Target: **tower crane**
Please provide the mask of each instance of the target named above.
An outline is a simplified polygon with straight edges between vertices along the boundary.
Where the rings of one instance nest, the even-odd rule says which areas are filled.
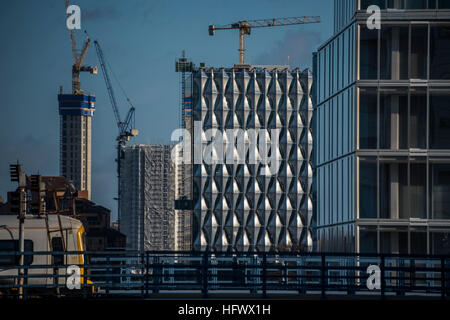
[[[134,128],[134,120],[135,108],[121,86],[120,86],[130,107],[123,121],[121,119],[117,103],[107,67],[107,63],[100,45],[96,39],[94,43],[102,71],[106,86],[118,129],[118,136],[116,137],[117,145],[117,160],[116,158],[117,165],[118,187],[118,195],[116,199],[118,202],[118,210],[119,228],[120,226],[120,198],[121,194],[120,183],[120,168],[121,150],[131,138],[138,135],[138,130]]]
[[[77,51],[75,35],[73,30],[69,29],[74,63],[72,67],[72,94],[78,94],[82,93],[80,86],[80,72],[89,72],[92,74],[97,74],[98,70],[97,66],[92,67],[90,66],[83,66],[84,59],[85,59],[88,48],[91,42],[90,38],[87,36],[86,42],[85,42],[82,50],[80,54],[78,55]],[[66,13],[69,6],[69,0],[65,0]],[[69,16],[68,12],[67,14],[68,18]]]
[[[259,28],[268,27],[283,26],[303,24],[317,23],[321,23],[320,16],[302,16],[304,17],[280,18],[263,19],[255,20],[246,20],[222,26],[218,26],[212,25],[209,26],[209,35],[214,36],[216,30],[226,30],[239,29],[239,64],[245,64],[245,35],[251,35],[251,28]]]

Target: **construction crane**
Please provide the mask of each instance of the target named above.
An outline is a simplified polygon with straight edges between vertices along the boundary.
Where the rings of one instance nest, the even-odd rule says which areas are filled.
[[[304,17],[281,18],[264,19],[254,20],[248,20],[240,21],[227,25],[221,26],[209,25],[209,35],[214,36],[216,30],[226,30],[239,29],[239,64],[244,65],[245,63],[245,35],[251,35],[251,28],[259,28],[268,27],[283,26],[303,24],[317,23],[321,23],[320,16],[302,16]]]
[[[121,193],[120,186],[120,168],[121,150],[131,138],[138,135],[138,130],[134,128],[134,120],[135,108],[126,94],[123,88],[115,77],[130,107],[123,121],[121,119],[117,103],[107,67],[107,63],[100,45],[97,39],[94,43],[99,61],[102,71],[109,97],[116,121],[119,133],[115,140],[118,142],[117,149],[117,160],[116,158],[117,165],[118,187],[118,195],[116,199],[118,202],[118,215],[119,227],[120,225],[120,197]],[[108,63],[109,70],[111,68]]]
[[[92,67],[90,66],[83,66],[84,60],[86,56],[87,51],[91,41],[86,32],[85,32],[87,37],[86,41],[80,54],[78,55],[75,36],[73,30],[69,28],[74,63],[72,67],[72,94],[79,94],[83,92],[80,87],[80,72],[89,72],[92,74],[97,74],[98,70],[97,66]],[[70,13],[67,13],[67,10],[70,5],[69,0],[65,0],[66,12],[68,18]]]

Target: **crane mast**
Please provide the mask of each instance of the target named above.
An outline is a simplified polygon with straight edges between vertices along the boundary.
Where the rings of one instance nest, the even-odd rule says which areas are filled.
[[[304,17],[280,18],[263,19],[255,20],[246,20],[222,26],[210,25],[208,30],[210,36],[214,36],[216,30],[226,30],[239,29],[239,64],[244,65],[245,63],[245,35],[251,35],[251,28],[259,28],[268,27],[283,26],[304,24],[317,23],[321,23],[320,16],[302,16]]]
[[[116,98],[114,92],[103,51],[98,41],[96,39],[94,43],[106,86],[118,129],[118,136],[116,137],[117,145],[117,156],[116,160],[117,164],[118,190],[118,195],[116,199],[118,202],[118,215],[119,229],[120,227],[120,201],[121,193],[120,182],[121,168],[120,170],[121,149],[130,139],[130,138],[138,135],[138,130],[133,128],[134,126],[134,117],[135,109],[130,100],[125,94],[127,102],[129,103],[130,107],[123,121],[121,119]]]
[[[106,68],[103,52],[98,42],[99,41],[94,41],[94,43],[97,53],[105,82],[110,101],[112,106],[117,125],[120,131],[121,127],[121,122],[119,113],[113,89],[111,83],[110,79],[109,74]]]

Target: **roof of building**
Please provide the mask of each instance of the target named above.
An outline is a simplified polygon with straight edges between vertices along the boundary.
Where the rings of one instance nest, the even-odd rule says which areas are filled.
[[[124,238],[127,236],[126,235],[117,230],[110,228],[106,228],[108,229],[104,229],[96,231],[91,231],[87,233],[87,236],[92,237],[105,237],[109,239],[118,238],[116,237]]]
[[[101,213],[108,214],[112,211],[111,210],[107,208],[97,204],[89,200],[82,198],[78,198],[74,201],[76,201],[75,205],[77,213]]]
[[[46,187],[46,189],[57,190],[70,190],[71,192],[75,192],[76,190],[73,184],[66,179],[65,177],[61,176],[43,176],[41,177],[41,181],[45,183]]]

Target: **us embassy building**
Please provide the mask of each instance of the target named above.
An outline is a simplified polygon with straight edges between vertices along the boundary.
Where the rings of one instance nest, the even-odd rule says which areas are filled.
[[[310,71],[291,70],[286,66],[261,66],[235,65],[234,68],[217,68],[203,67],[192,69],[192,124],[186,127],[191,128],[192,146],[192,189],[193,199],[192,232],[193,250],[227,251],[312,250],[314,221],[311,195],[312,173],[311,159],[312,145],[312,135],[310,126],[312,115],[312,102],[311,98],[312,78]]]

